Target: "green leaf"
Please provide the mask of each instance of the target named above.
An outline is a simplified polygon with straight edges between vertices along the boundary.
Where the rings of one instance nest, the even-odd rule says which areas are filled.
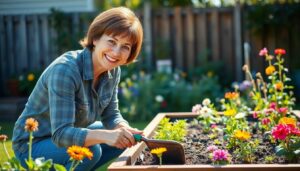
[[[67,169],[62,165],[58,164],[54,164],[54,167],[56,171],[67,171]]]
[[[287,150],[283,148],[280,146],[276,146],[275,151],[276,149],[276,155],[280,156],[285,155],[287,154]]]

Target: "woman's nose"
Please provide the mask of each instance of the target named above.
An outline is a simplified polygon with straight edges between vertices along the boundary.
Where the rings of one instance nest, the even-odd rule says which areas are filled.
[[[114,48],[113,46],[113,54],[117,56],[119,55],[121,51],[119,50],[121,50],[119,46],[115,46]]]

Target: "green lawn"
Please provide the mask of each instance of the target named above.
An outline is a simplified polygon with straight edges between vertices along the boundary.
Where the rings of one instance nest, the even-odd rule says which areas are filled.
[[[5,134],[7,135],[9,140],[6,141],[5,144],[10,155],[11,156],[15,155],[14,154],[12,150],[11,143],[12,132],[14,123],[2,122],[0,122],[0,128],[1,126],[0,134]],[[149,122],[130,122],[131,126],[142,130],[142,128],[143,130],[148,123]],[[7,158],[4,152],[2,144],[1,143],[0,152],[1,150],[0,157],[0,163],[7,161]],[[112,161],[110,161],[105,165],[98,169],[96,170],[99,171],[105,171]]]

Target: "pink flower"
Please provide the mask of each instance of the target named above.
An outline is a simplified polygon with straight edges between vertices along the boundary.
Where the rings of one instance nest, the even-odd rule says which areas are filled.
[[[213,159],[211,160],[216,161],[228,161],[229,154],[227,150],[224,150],[218,149],[214,151],[213,154]]]
[[[258,118],[258,114],[259,113],[255,112],[252,114],[253,118]]]
[[[281,114],[286,115],[288,111],[288,108],[286,107],[282,107],[278,109],[278,112]]]
[[[215,124],[211,124],[211,126],[210,126],[212,129],[217,128],[217,125]]]
[[[192,107],[192,112],[195,113],[199,114],[202,107],[201,104],[197,104]]]
[[[213,152],[218,149],[218,147],[214,145],[211,145],[207,147],[207,149],[209,152]]]
[[[264,56],[268,54],[268,52],[267,48],[263,48],[261,51],[260,49],[259,56]]]
[[[281,140],[285,140],[288,135],[290,134],[291,130],[291,126],[283,124],[278,124],[278,125],[274,127],[273,126],[272,133],[273,138]]]
[[[268,125],[270,123],[270,119],[268,118],[263,118],[262,121],[263,126],[264,125]]]
[[[269,106],[270,109],[274,109],[274,111],[277,107],[277,104],[275,102],[271,102]]]

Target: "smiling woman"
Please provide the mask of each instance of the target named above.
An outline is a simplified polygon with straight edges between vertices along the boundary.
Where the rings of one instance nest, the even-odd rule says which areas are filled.
[[[72,165],[66,152],[67,148],[73,145],[88,147],[93,154],[93,158],[89,160],[84,159],[77,169],[80,170],[94,170],[108,161],[120,154],[123,150],[136,144],[132,134],[142,134],[143,132],[130,126],[128,122],[122,117],[118,107],[118,86],[120,79],[121,71],[120,66],[131,63],[136,59],[141,49],[143,37],[143,30],[140,22],[136,15],[129,9],[124,7],[119,7],[110,9],[99,14],[90,25],[86,36],[81,42],[84,50],[70,51],[65,53],[59,57],[51,64],[47,68],[42,74],[39,79],[29,98],[24,110],[16,122],[13,133],[13,148],[16,156],[23,166],[27,168],[25,160],[28,155],[28,135],[23,126],[28,118],[34,118],[40,125],[39,129],[33,133],[32,158],[34,159],[42,156],[46,159],[52,159],[54,163],[60,164],[64,166],[69,170]]]

